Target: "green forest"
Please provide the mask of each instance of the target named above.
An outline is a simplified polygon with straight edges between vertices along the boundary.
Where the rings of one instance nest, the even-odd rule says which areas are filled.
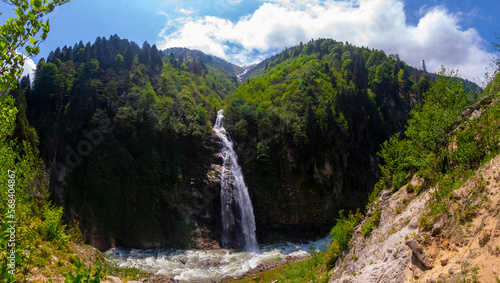
[[[26,104],[19,107],[26,110],[27,120],[37,131],[22,130],[18,137],[37,145],[48,172],[54,202],[65,206],[68,221],[78,219],[85,238],[89,238],[93,225],[105,237],[125,246],[143,247],[155,242],[173,246],[192,244],[187,239],[199,217],[185,210],[179,204],[189,205],[198,198],[192,193],[211,185],[206,179],[217,149],[211,129],[217,109],[224,109],[227,129],[235,141],[249,184],[249,189],[256,201],[258,230],[264,239],[294,234],[308,237],[299,231],[328,232],[339,209],[362,207],[368,193],[377,179],[376,154],[381,143],[394,133],[404,129],[411,107],[418,103],[432,81],[431,75],[407,65],[396,56],[388,56],[382,51],[356,47],[332,40],[320,39],[285,50],[259,71],[264,73],[240,83],[234,73],[238,69],[201,53],[184,49],[173,49],[160,52],[155,45],[143,44],[142,48],[132,42],[113,36],[108,39],[99,37],[93,44],[79,43],[72,47],[65,46],[50,53],[47,59],[39,62],[33,86],[25,79],[16,92]],[[214,217],[218,202],[210,200],[211,226],[218,226]],[[298,209],[299,221],[290,219]],[[281,199],[278,204],[271,200]]]
[[[198,57],[198,52],[188,51],[175,59],[173,51],[160,52],[157,48],[145,42],[141,48],[134,43],[113,36],[108,39],[99,37],[94,44],[80,44],[56,50],[38,64],[33,88],[20,88],[26,98],[28,120],[37,130],[41,157],[46,163],[54,190],[62,193],[53,195],[57,202],[74,208],[79,216],[83,231],[92,225],[98,225],[105,235],[111,235],[127,246],[141,246],[145,242],[160,238],[164,244],[185,246],[188,242],[180,243],[189,225],[181,218],[181,211],[175,206],[184,199],[182,188],[194,178],[199,179],[203,178],[209,164],[213,161],[217,148],[214,144],[211,129],[216,112],[223,106],[223,99],[237,88],[238,82],[235,76],[228,73],[214,63]],[[166,233],[180,229],[181,234],[168,239],[161,239]]]

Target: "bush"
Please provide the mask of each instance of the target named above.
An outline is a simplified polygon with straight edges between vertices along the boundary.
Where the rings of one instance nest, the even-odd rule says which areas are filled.
[[[400,171],[393,175],[392,181],[393,187],[393,192],[394,192],[400,189],[406,182],[406,172]]]
[[[62,276],[66,277],[65,278],[65,282],[70,283],[98,283],[104,278],[105,272],[101,265],[99,261],[95,266],[95,268],[85,268],[81,262],[77,261],[74,265],[76,269],[75,273],[70,272]]]
[[[47,205],[43,214],[45,219],[44,222],[44,229],[42,234],[45,238],[47,240],[54,243],[60,248],[64,247],[66,245],[70,238],[65,232],[65,227],[62,223],[63,208],[61,207],[58,208],[49,206]]]
[[[432,227],[432,223],[428,217],[424,215],[420,217],[419,222],[420,226],[422,229],[423,230],[430,230]]]
[[[359,210],[354,214],[350,213],[347,217],[343,216],[343,209],[339,213],[339,218],[329,234],[332,235],[332,243],[329,249],[328,254],[328,258],[325,260],[328,271],[333,268],[338,257],[348,246],[350,240],[352,236],[354,228],[359,224],[361,217]]]
[[[407,183],[406,190],[408,193],[413,193],[415,190],[411,182],[411,181]]]
[[[375,184],[373,192],[370,194],[369,199],[367,206],[368,209],[368,206],[377,200],[378,196],[382,190],[386,187],[386,180],[383,178],[382,178]]]
[[[378,227],[381,215],[381,212],[380,208],[377,207],[377,208],[366,222],[364,226],[362,227],[361,231],[361,235],[365,237],[366,237],[370,236],[371,232],[372,232],[373,228]]]
[[[425,187],[421,185],[420,186],[416,186],[414,189],[416,194],[418,195],[425,190]]]

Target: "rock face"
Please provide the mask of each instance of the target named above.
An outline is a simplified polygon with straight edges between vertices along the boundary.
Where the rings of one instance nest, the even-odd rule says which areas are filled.
[[[257,232],[262,242],[280,236],[288,238],[301,238],[327,234],[334,224],[334,220],[339,209],[355,209],[364,202],[370,186],[372,187],[376,180],[377,169],[371,166],[370,158],[351,156],[346,153],[344,157],[334,160],[325,159],[305,166],[301,163],[294,164],[295,160],[286,161],[285,167],[277,170],[280,174],[280,179],[276,181],[263,179],[259,176],[252,175],[250,170],[245,172],[249,175],[248,181],[253,199],[255,216],[257,225]],[[359,166],[358,170],[353,169]]]
[[[138,186],[136,177],[116,171],[112,168],[103,174],[96,175],[98,166],[110,162],[105,145],[96,148],[90,159],[83,159],[81,165],[72,169],[57,161],[64,161],[65,155],[54,152],[53,161],[47,163],[51,180],[50,184],[57,203],[64,204],[66,214],[70,218],[79,220],[83,238],[96,248],[104,250],[118,246],[138,248],[183,247],[208,248],[220,248],[220,184],[217,160],[215,156],[217,144],[213,143],[213,152],[206,152],[205,160],[214,162],[214,164],[197,164],[198,156],[189,159],[190,165],[186,166],[184,181],[169,185],[166,180],[154,185],[148,184],[149,188]],[[104,135],[103,140],[113,143],[113,136]],[[96,185],[87,191],[83,190],[89,184]],[[81,179],[82,174],[90,176],[87,181]],[[154,186],[162,189],[153,190]],[[101,193],[96,194],[100,189]]]
[[[392,282],[396,283],[405,282],[407,277],[419,276],[425,267],[418,264],[419,260],[405,242],[418,232],[418,215],[423,212],[429,198],[428,193],[423,193],[411,201],[400,214],[395,212],[403,207],[402,198],[410,199],[404,187],[391,196],[390,191],[383,191],[380,196],[378,207],[382,208],[379,226],[373,230],[369,238],[364,238],[361,234],[361,228],[364,222],[359,225],[354,232],[352,248],[341,256],[332,272],[331,282]],[[418,252],[419,248],[408,241]]]
[[[453,192],[454,196],[447,205],[454,213],[445,212],[444,216],[436,218],[436,223],[425,230],[419,229],[419,218],[428,219],[426,207],[432,201],[433,187],[417,196],[413,193],[409,194],[404,187],[392,195],[390,191],[382,191],[379,197],[379,206],[381,210],[381,218],[378,228],[374,229],[368,238],[364,238],[360,233],[363,222],[356,228],[352,240],[352,247],[340,257],[331,273],[331,282],[492,282],[498,281],[497,271],[500,264],[500,209],[500,197],[498,168],[500,168],[500,156],[497,156],[479,169],[462,187]],[[477,210],[468,219],[460,218],[460,214],[455,212],[475,206]]]

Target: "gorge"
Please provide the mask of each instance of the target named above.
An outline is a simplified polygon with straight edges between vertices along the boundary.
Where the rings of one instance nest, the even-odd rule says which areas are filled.
[[[135,248],[209,246],[230,245],[255,250],[255,239],[236,240],[242,238],[223,228],[224,224],[239,220],[250,230],[255,230],[259,244],[287,240],[315,239],[328,233],[340,209],[353,210],[362,207],[378,176],[376,152],[381,142],[404,127],[410,110],[428,86],[430,78],[427,74],[407,65],[396,56],[388,56],[382,51],[361,48],[329,39],[320,39],[288,49],[254,66],[242,76],[243,83],[235,76],[244,70],[216,57],[183,48],[174,48],[163,52],[146,43],[141,47],[127,40],[113,37],[97,39],[92,45],[82,43],[56,50],[38,64],[34,88],[20,88],[19,96],[25,96],[27,118],[38,134],[30,143],[37,144],[49,174],[52,197],[55,203],[64,204],[65,218],[78,220],[84,239],[103,250],[116,246]],[[220,166],[234,167],[235,163],[217,155],[220,139],[230,141],[222,132],[212,125],[224,107],[224,127],[230,133],[234,151],[229,155],[242,166],[231,170],[244,174],[255,215],[255,225],[236,209],[226,215],[225,192],[217,194],[227,182],[220,179]],[[68,156],[78,151],[80,143],[88,140],[85,133],[102,132],[102,141],[83,157],[78,166],[67,163]],[[205,197],[204,191],[215,192],[213,197]]]
[[[25,79],[13,94],[25,116],[16,128],[15,136],[37,146],[45,169],[40,177],[51,190],[51,202],[65,208],[61,212],[65,222],[80,230],[84,241],[114,257],[122,267],[141,266],[156,273],[164,269],[159,262],[190,258],[192,265],[178,272],[163,272],[175,277],[191,270],[206,257],[215,257],[225,262],[255,262],[233,273],[220,271],[228,266],[218,261],[208,260],[207,266],[213,266],[219,279],[225,274],[241,275],[267,259],[272,245],[290,245],[296,247],[290,252],[313,252],[299,243],[325,238],[344,211],[364,210],[370,194],[380,176],[378,150],[390,136],[405,129],[412,108],[420,102],[436,76],[408,65],[394,55],[329,39],[319,39],[293,47],[246,69],[194,50],[175,48],[161,51],[145,42],[142,47],[118,36],[97,39],[92,45],[82,43],[56,50],[38,64],[34,86]],[[282,260],[291,254],[281,251],[272,258]],[[391,182],[403,182],[406,176],[399,174]]]

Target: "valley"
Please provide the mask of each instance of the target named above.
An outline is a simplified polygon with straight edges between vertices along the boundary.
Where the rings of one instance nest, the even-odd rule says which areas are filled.
[[[28,271],[35,270],[36,278],[51,278],[55,273],[70,274],[73,265],[81,272],[99,273],[102,267],[107,271],[107,280],[159,279],[198,282],[242,280],[283,280],[287,282],[363,282],[385,280],[389,271],[398,274],[392,282],[407,282],[414,279],[447,277],[414,259],[410,265],[412,251],[403,244],[411,239],[429,248],[440,243],[431,230],[436,225],[449,229],[442,239],[458,242],[456,228],[476,221],[480,211],[493,215],[487,224],[475,225],[474,229],[488,227],[488,240],[497,233],[495,204],[483,208],[483,203],[459,203],[454,192],[499,153],[497,96],[498,74],[484,89],[444,69],[437,75],[408,65],[395,54],[323,38],[288,48],[260,63],[244,68],[196,50],[174,48],[161,51],[145,42],[142,46],[114,35],[108,38],[100,37],[93,43],[81,43],[56,49],[38,63],[33,85],[29,77],[24,77],[5,103],[16,107],[17,113],[10,123],[12,131],[2,137],[22,148],[9,165],[26,157],[21,181],[31,188],[18,198],[26,204],[20,220],[28,227],[21,241],[30,246],[32,262],[26,257]],[[94,258],[79,257],[74,250],[87,244],[96,249]],[[496,238],[490,241],[492,266],[498,263],[495,257]],[[395,262],[381,263],[393,252],[404,254]],[[288,278],[276,279],[291,270],[304,270]],[[493,186],[480,194],[496,196]],[[442,221],[453,216],[460,225]]]

